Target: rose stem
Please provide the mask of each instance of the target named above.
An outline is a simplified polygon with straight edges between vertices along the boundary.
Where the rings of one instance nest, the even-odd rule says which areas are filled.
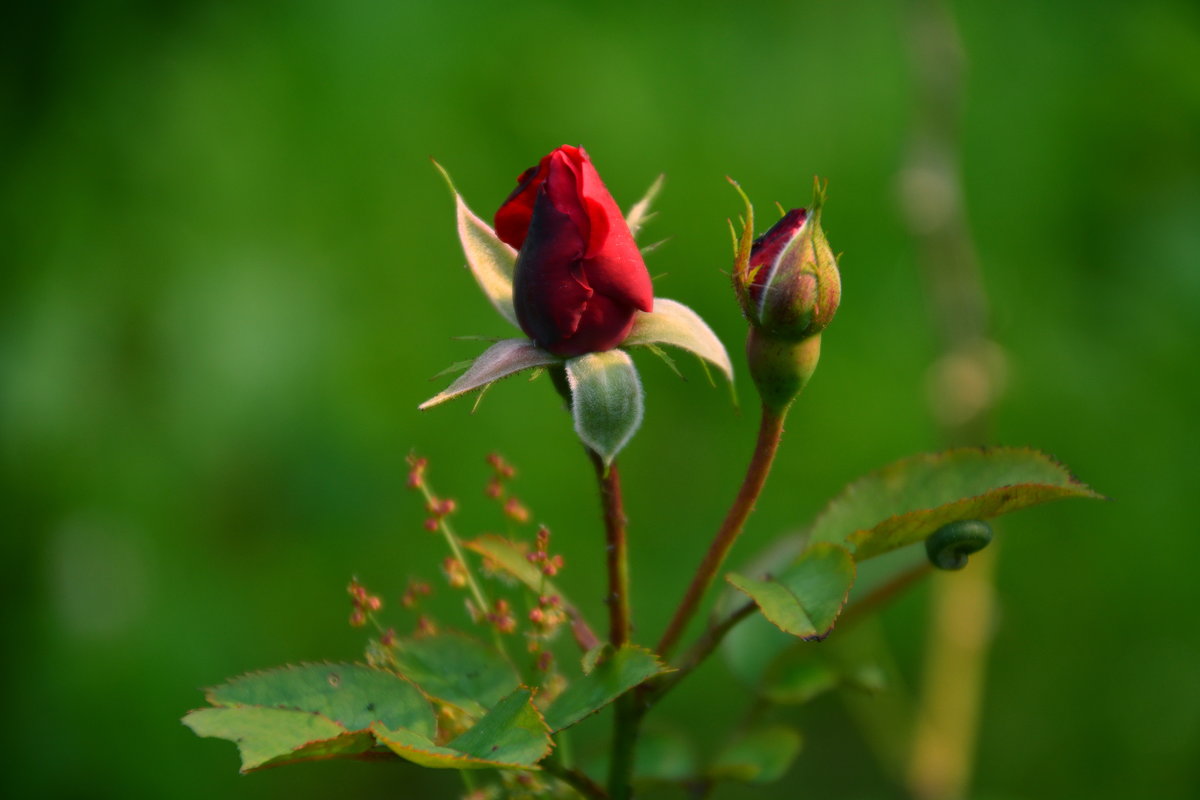
[[[676,646],[743,527],[764,485],[780,441],[787,409],[771,409],[764,404],[756,446],[738,494],[693,578],[682,601],[657,647],[658,654],[665,659]]]
[[[609,608],[610,630],[609,640],[615,649],[628,642],[630,630],[630,612],[626,525],[619,475],[615,462],[606,468],[601,457],[591,450],[586,449],[596,473],[600,493],[606,537],[606,557],[608,577],[607,603]]]
[[[599,487],[606,534],[606,558],[608,574],[608,602],[610,617],[610,641],[613,647],[620,647],[628,641],[631,627],[628,582],[628,568],[626,524],[618,470],[615,462],[606,468],[601,457],[588,449]],[[634,763],[634,752],[640,720],[634,693],[627,693],[616,701],[614,708],[614,726],[608,791],[613,800],[624,800],[631,796],[631,780]]]

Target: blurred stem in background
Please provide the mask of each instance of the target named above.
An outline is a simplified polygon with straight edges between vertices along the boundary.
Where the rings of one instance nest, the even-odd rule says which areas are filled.
[[[931,301],[930,311],[939,339],[939,355],[929,371],[928,386],[931,409],[948,445],[984,444],[990,437],[990,413],[1003,386],[1004,354],[987,336],[988,306],[980,269],[966,216],[960,170],[960,118],[962,110],[965,59],[953,11],[945,0],[911,0],[908,36],[916,94],[908,156],[899,177],[900,200]],[[932,587],[929,631],[906,779],[910,794],[922,800],[949,800],[966,796],[972,774],[987,653],[995,603],[993,585],[996,551],[994,547],[973,557],[967,571],[935,574]]]

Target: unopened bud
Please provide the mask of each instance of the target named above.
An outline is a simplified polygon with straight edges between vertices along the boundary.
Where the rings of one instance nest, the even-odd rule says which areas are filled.
[[[818,181],[814,186],[813,204],[811,210],[797,209],[790,211],[775,225],[753,243],[746,272],[745,310],[752,326],[761,330],[772,338],[790,341],[799,341],[820,333],[831,321],[840,303],[841,285],[835,257],[820,225],[821,210],[825,194]]]

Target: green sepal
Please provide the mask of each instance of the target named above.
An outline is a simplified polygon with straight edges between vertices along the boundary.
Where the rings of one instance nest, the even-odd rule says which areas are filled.
[[[421,404],[418,408],[424,410],[474,390],[484,389],[496,381],[528,369],[561,363],[560,358],[540,349],[530,340],[513,338],[496,342],[474,361],[468,369],[446,389]]]
[[[502,316],[515,326],[519,327],[513,303],[513,280],[517,251],[497,237],[492,227],[472,212],[456,189],[448,173],[441,165],[434,161],[434,165],[444,178],[455,199],[457,228],[461,244],[470,269],[484,294]]]
[[[639,376],[628,354],[616,349],[574,357],[566,361],[566,372],[571,394],[571,403],[576,432],[585,445],[600,456],[607,467],[632,437],[641,423],[644,409],[644,396]]]
[[[644,224],[652,215],[649,210],[653,202],[661,190],[666,176],[660,173],[656,178],[642,198],[631,207],[625,218],[626,223],[635,238]]]
[[[663,344],[685,349],[706,360],[721,369],[729,381],[733,382],[733,366],[725,348],[712,330],[696,312],[681,303],[665,298],[655,298],[653,313],[636,312],[634,326],[622,346],[651,345]]]

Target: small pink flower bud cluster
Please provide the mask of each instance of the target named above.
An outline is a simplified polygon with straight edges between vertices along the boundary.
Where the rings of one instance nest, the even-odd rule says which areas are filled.
[[[436,532],[439,528],[443,519],[456,511],[457,507],[456,501],[452,499],[442,499],[432,498],[427,505],[427,510],[430,515],[424,522],[425,529],[431,532]]]
[[[382,609],[382,599],[376,595],[371,595],[365,587],[354,577],[346,589],[351,598],[352,610],[349,619],[349,624],[354,627],[361,627],[365,625],[371,614]]]
[[[428,464],[427,459],[413,455],[409,455],[408,460],[410,470],[407,481],[408,487],[412,489],[421,489],[424,485],[424,474]]]
[[[561,555],[550,556],[549,552],[550,530],[544,525],[539,528],[536,540],[535,551],[527,554],[526,558],[529,562],[540,566],[542,573],[548,577],[554,577],[565,564]]]
[[[486,615],[487,621],[497,628],[497,630],[505,634],[510,634],[515,632],[517,627],[516,618],[513,613],[510,603],[506,600],[502,598],[496,600],[493,605],[493,610]]]
[[[418,580],[410,579],[407,587],[401,598],[401,605],[407,609],[416,609],[420,602],[420,598],[429,596],[432,592],[432,588],[428,583]]]
[[[500,499],[505,495],[505,483],[515,477],[516,471],[514,467],[506,462],[500,454],[493,452],[486,457],[486,461],[493,468],[493,475],[487,485],[485,492],[489,498]]]
[[[508,493],[506,487],[507,482],[512,480],[516,474],[516,469],[497,453],[493,452],[487,456],[487,463],[493,468],[493,474],[489,480],[485,490],[487,496],[502,503],[503,513],[510,519],[519,524],[527,524],[530,518],[530,513],[518,498]]]
[[[560,598],[556,595],[543,595],[538,598],[538,605],[529,612],[529,618],[539,632],[543,634],[551,634],[562,624],[566,621],[567,617],[561,606]]]
[[[460,589],[466,587],[468,583],[468,579],[465,565],[457,558],[447,556],[442,563],[442,571],[451,587]]]

